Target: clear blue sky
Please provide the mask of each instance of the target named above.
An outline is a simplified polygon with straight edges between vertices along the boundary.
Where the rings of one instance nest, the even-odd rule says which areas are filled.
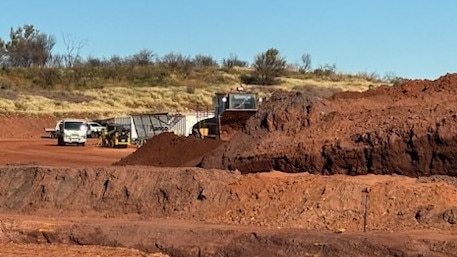
[[[457,0],[319,0],[231,0],[227,1],[207,0],[91,0],[82,1],[68,0],[3,0],[0,18],[0,38],[8,41],[10,28],[21,27],[26,24],[34,25],[39,31],[54,36],[57,42],[52,53],[65,53],[64,36],[85,44],[79,53],[84,57],[108,58],[114,55],[126,57],[145,49],[150,50],[160,56],[173,52],[191,56],[198,54],[210,55],[219,61],[233,53],[240,59],[252,63],[255,56],[273,46],[291,63],[299,63],[302,54],[307,53],[311,55],[313,68],[335,64],[338,71],[347,73],[374,72],[382,76],[389,71],[406,78],[435,79],[443,74],[457,72]]]

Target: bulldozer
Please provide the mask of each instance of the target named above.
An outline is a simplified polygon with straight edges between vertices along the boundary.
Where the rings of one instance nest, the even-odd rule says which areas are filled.
[[[262,99],[255,93],[238,90],[237,92],[227,93],[216,93],[213,99],[214,107],[214,117],[199,121],[192,127],[192,134],[197,137],[202,138],[215,138],[223,140],[228,140],[230,137],[233,131],[239,130],[244,123],[253,115],[258,111],[258,106]]]
[[[107,124],[106,129],[102,129],[100,137],[100,141],[99,145],[103,147],[118,148],[127,148],[130,143],[130,129],[126,128],[124,125],[114,124]]]

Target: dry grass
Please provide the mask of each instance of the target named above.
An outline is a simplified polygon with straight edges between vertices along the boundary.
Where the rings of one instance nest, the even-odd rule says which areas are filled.
[[[75,90],[67,91],[13,92],[9,91],[4,94],[0,94],[0,113],[5,114],[19,113],[24,114],[43,114],[60,115],[64,113],[91,113],[98,116],[117,115],[123,115],[133,113],[160,112],[188,112],[204,106],[212,107],[212,97],[215,92],[226,92],[234,89],[239,85],[206,86],[190,81],[185,85],[170,87],[141,87],[109,86],[98,89]],[[361,91],[380,85],[369,81],[359,80],[348,80],[335,82],[331,81],[319,81],[308,79],[283,78],[281,86],[263,86],[249,87],[249,90],[256,91],[262,96],[268,96],[277,89],[292,90],[311,90],[321,89],[328,94],[339,90]]]
[[[353,78],[340,81],[327,81],[325,80],[319,81],[311,79],[303,79],[286,78],[282,79],[285,82],[281,86],[288,89],[299,89],[311,85],[321,88],[327,88],[336,90],[347,91],[355,91],[360,92],[368,90],[371,87],[376,87],[387,83],[377,83],[361,79],[357,79]]]

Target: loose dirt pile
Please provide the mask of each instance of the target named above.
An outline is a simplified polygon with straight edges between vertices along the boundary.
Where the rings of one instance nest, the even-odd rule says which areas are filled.
[[[224,143],[223,141],[211,139],[201,139],[194,137],[182,137],[166,132],[153,137],[149,140],[145,144],[132,154],[113,164],[116,165],[145,165],[165,167],[191,167],[199,164],[205,154],[212,151]]]
[[[123,165],[186,166],[235,170],[245,173],[277,170],[287,172],[308,172],[316,174],[348,174],[353,175],[372,174],[399,174],[416,177],[437,174],[457,176],[457,102],[455,98],[457,91],[457,74],[449,74],[434,81],[424,80],[413,80],[397,86],[384,86],[361,93],[349,92],[337,93],[331,97],[323,98],[307,92],[292,92],[278,91],[269,100],[262,104],[260,109],[223,147],[219,147],[222,142],[207,140],[200,141],[194,138],[176,137],[171,140],[170,135],[164,135],[154,139],[126,159],[118,163]]]
[[[330,98],[324,99],[298,92],[278,92],[268,101],[264,103],[258,113],[247,122],[247,126],[224,147],[218,149],[204,158],[201,167],[227,169],[238,169],[244,172],[254,172],[276,170],[288,172],[301,172],[306,171],[318,174],[343,174],[358,175],[371,173],[378,174],[400,174],[410,176],[426,176],[436,174],[457,175],[457,102],[455,98],[457,91],[457,74],[449,74],[434,81],[422,80],[413,80],[398,86],[388,87],[386,86],[360,93],[338,93]]]

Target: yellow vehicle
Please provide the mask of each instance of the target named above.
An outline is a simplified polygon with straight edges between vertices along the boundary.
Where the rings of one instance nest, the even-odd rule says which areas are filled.
[[[104,147],[117,148],[127,148],[130,143],[130,129],[126,129],[124,125],[111,124],[107,124],[106,129],[101,130],[100,141],[100,145]]]

